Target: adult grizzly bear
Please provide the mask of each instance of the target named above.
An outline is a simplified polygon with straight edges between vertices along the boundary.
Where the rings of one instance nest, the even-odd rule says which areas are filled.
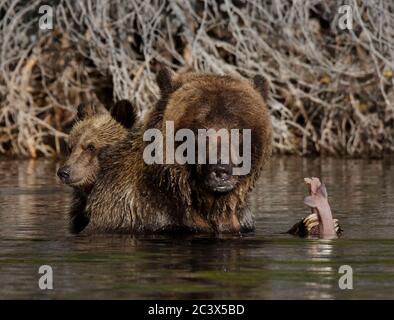
[[[87,202],[87,212],[90,218],[90,222],[85,231],[89,233],[102,232],[148,233],[169,232],[235,233],[254,230],[253,216],[247,206],[247,197],[260,173],[265,162],[271,154],[272,134],[270,116],[265,103],[267,92],[266,82],[260,77],[255,77],[254,83],[231,76],[222,76],[209,74],[187,73],[173,76],[166,68],[158,73],[157,80],[162,95],[155,108],[147,116],[142,126],[133,128],[126,139],[106,149],[99,157],[101,170]],[[142,138],[149,128],[165,132],[168,121],[173,121],[175,129],[188,128],[197,134],[199,128],[251,129],[251,170],[245,175],[232,175],[233,163],[222,164],[219,157],[217,164],[148,164],[143,156],[145,148],[150,144]]]
[[[98,154],[111,145],[123,140],[127,135],[127,130],[134,125],[136,117],[136,112],[131,104],[128,100],[120,100],[112,107],[109,112],[104,108],[99,108],[92,103],[78,105],[77,119],[70,132],[68,139],[68,147],[69,153],[62,166],[58,169],[57,174],[61,181],[65,184],[73,187],[73,198],[71,208],[69,213],[71,222],[70,225],[71,232],[76,233],[80,232],[88,223],[88,219],[85,213],[86,200],[96,180],[100,167],[99,168]]]

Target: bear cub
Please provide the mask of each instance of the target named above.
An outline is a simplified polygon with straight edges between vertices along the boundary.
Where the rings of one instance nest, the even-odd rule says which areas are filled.
[[[78,106],[77,119],[70,132],[68,139],[68,154],[67,158],[57,172],[58,176],[63,183],[73,188],[73,198],[71,208],[69,213],[70,217],[70,228],[71,232],[76,233],[80,232],[89,222],[85,209],[87,198],[97,178],[100,168],[98,157],[99,153],[114,144],[119,142],[127,136],[127,132],[134,124],[136,120],[136,112],[133,108],[132,104],[127,100],[120,100],[112,107],[109,112],[104,108],[99,108],[92,104],[81,104]]]

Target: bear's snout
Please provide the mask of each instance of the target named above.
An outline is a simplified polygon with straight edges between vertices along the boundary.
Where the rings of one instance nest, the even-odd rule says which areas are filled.
[[[236,179],[232,174],[232,166],[229,164],[213,164],[209,165],[206,165],[205,170],[205,184],[211,191],[223,193],[224,192],[228,192],[234,189],[236,183]]]

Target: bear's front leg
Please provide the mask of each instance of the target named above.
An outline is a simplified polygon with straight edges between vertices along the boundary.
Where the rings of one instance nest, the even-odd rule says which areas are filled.
[[[78,189],[74,189],[73,194],[72,204],[69,213],[70,220],[70,224],[69,228],[71,233],[79,233],[87,226],[89,222],[89,218],[86,212],[87,194],[82,190]]]
[[[244,233],[251,232],[255,230],[255,227],[253,215],[249,207],[245,206],[247,207],[240,208],[238,211],[238,217],[241,228],[240,232]]]

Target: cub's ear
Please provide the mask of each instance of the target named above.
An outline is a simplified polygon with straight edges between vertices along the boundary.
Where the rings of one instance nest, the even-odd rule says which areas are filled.
[[[167,95],[173,91],[173,78],[172,80],[173,74],[171,70],[170,70],[166,67],[162,67],[159,71],[156,77],[156,80],[158,85],[160,89],[160,93],[163,95]]]
[[[123,126],[127,129],[131,128],[134,124],[136,120],[136,112],[133,106],[129,100],[124,99],[117,102],[115,104],[110,110],[110,113],[113,118]]]
[[[267,80],[262,76],[260,75],[255,75],[253,79],[254,88],[259,92],[264,99],[265,100],[267,100],[269,95],[269,84]]]
[[[92,103],[82,103],[78,105],[77,110],[77,117],[79,120],[83,120],[87,118],[91,117],[95,115],[99,112],[98,108]]]

